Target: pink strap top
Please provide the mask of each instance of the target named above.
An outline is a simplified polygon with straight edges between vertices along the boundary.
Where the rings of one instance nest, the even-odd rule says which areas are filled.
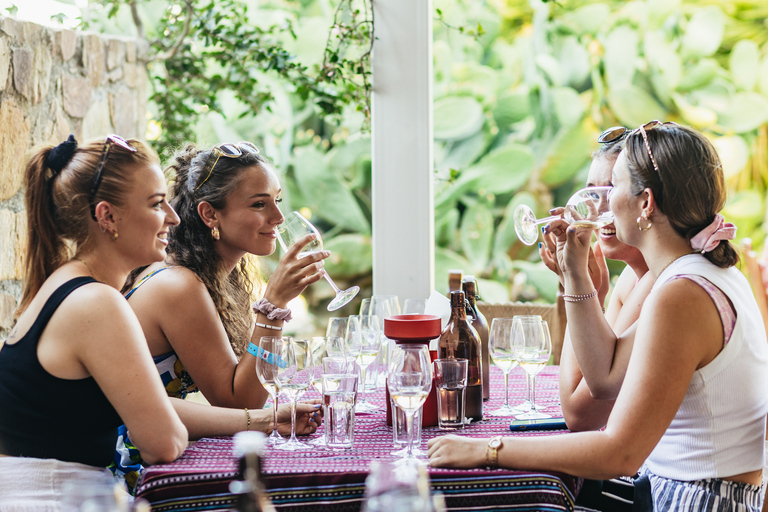
[[[733,332],[736,320],[736,314],[727,297],[721,290],[708,280],[700,275],[686,274],[682,275],[676,275],[671,277],[669,281],[681,278],[686,278],[696,283],[704,289],[710,297],[715,305],[720,316],[723,327],[724,335],[724,347],[728,342]]]

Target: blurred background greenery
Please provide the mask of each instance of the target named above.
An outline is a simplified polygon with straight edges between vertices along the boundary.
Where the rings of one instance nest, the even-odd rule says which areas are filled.
[[[759,249],[764,243],[765,204],[768,175],[768,4],[763,0],[434,0],[434,84],[436,289],[447,290],[447,269],[459,268],[478,277],[482,298],[489,303],[516,300],[554,302],[557,286],[555,277],[540,263],[536,249],[518,242],[510,219],[515,206],[525,202],[541,216],[583,186],[598,133],[614,124],[635,127],[654,118],[690,125],[710,136],[722,159],[730,193],[724,216],[739,226],[739,238],[751,237]],[[359,297],[371,295],[371,156],[369,127],[369,62],[371,18],[369,0],[106,0],[89,4],[82,20],[101,30],[134,34],[136,14],[153,49],[149,68],[154,90],[147,134],[166,157],[181,140],[192,138],[208,145],[220,141],[252,140],[262,147],[282,175],[287,210],[299,209],[316,223],[333,255],[325,265],[340,286],[356,284],[364,288]],[[310,309],[320,315],[332,292],[322,284],[310,287],[305,295]],[[274,267],[279,254],[263,261]],[[620,264],[611,264],[614,276],[621,270]]]

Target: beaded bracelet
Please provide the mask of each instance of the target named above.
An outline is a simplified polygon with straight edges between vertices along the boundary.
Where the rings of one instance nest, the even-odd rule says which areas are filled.
[[[271,320],[283,320],[287,322],[292,319],[292,313],[290,309],[286,308],[279,308],[270,302],[265,298],[263,298],[253,303],[252,308],[255,313],[261,313]]]
[[[251,418],[250,413],[247,407],[245,408],[244,408],[247,421],[247,431],[250,431],[251,422]]]
[[[563,298],[565,302],[578,302],[587,300],[597,296],[597,290],[593,290],[593,292],[586,294],[563,294]]]
[[[258,322],[255,322],[255,326],[267,329],[276,330],[282,330],[282,327],[278,326],[275,326]]]

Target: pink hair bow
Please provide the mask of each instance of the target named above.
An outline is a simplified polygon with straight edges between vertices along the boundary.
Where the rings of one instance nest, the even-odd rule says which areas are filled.
[[[724,223],[724,217],[718,213],[712,223],[701,231],[691,239],[691,245],[694,250],[703,253],[709,252],[716,248],[721,240],[731,240],[735,239],[737,228],[733,223]]]

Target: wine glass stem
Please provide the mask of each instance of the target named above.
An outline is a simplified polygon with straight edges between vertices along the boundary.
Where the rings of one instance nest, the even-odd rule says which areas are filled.
[[[337,294],[341,293],[340,289],[335,283],[329,275],[325,269],[322,269],[323,276],[326,280],[332,287],[336,293]]]
[[[296,408],[296,399],[291,397],[291,441],[298,441],[296,437],[295,430]]]
[[[407,441],[407,450],[406,457],[409,458],[413,456],[413,423],[414,415],[415,411],[406,411],[406,419]]]
[[[557,215],[551,215],[553,216],[545,217],[546,218],[536,220],[535,225],[539,225],[551,222],[552,221],[559,219],[561,219],[561,216]]]
[[[361,391],[360,390],[361,399],[360,397],[360,402],[365,403],[366,401],[366,368],[361,366],[361,373],[362,383],[359,387]]]
[[[278,401],[276,392],[273,396],[272,394],[273,402],[273,408],[272,406],[273,414],[273,428],[272,437],[278,437],[274,435],[278,431],[277,422],[277,413]]]
[[[504,374],[505,388],[504,407],[509,407],[508,396],[508,384],[509,372],[505,372]]]
[[[530,381],[530,387],[529,385],[530,391],[529,398],[531,406],[531,412],[537,412],[535,401],[535,375],[531,374],[529,377]]]

